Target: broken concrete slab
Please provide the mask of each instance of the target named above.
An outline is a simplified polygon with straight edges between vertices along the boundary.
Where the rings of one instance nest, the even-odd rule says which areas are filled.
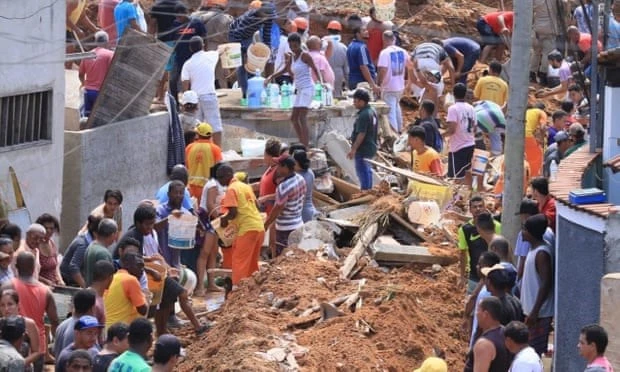
[[[413,263],[420,263],[431,264],[448,265],[452,263],[453,259],[450,257],[435,256],[431,254],[427,248],[422,246],[385,244],[375,242],[373,245],[374,255],[375,260],[380,263],[396,263],[400,264]]]
[[[362,205],[359,205],[351,207],[343,208],[331,211],[328,213],[328,217],[333,219],[342,220],[353,221],[367,212],[370,207],[367,203]]]
[[[345,314],[333,305],[328,303],[321,303],[320,306],[321,316],[319,320],[319,322],[323,322],[329,319],[342,316]]]
[[[269,350],[268,349],[267,354],[274,358],[277,362],[282,362],[286,359],[288,354],[286,350],[283,348],[273,348]]]
[[[351,145],[348,139],[340,133],[332,130],[324,135],[326,151],[334,162],[341,168],[343,173],[347,179],[355,184],[359,184],[359,179],[357,176],[355,169],[355,163],[353,159],[348,159],[347,156],[351,149]],[[373,184],[377,184],[380,180],[376,173],[373,170]]]
[[[289,246],[294,247],[308,251],[320,249],[323,245],[328,244],[335,245],[334,233],[329,224],[318,221],[309,221],[299,228],[293,231],[289,236]]]

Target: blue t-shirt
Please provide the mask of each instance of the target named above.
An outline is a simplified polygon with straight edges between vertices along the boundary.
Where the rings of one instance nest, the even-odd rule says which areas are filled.
[[[155,197],[161,205],[168,202],[168,191],[171,180],[165,184],[156,192]],[[191,197],[188,190],[187,191],[187,187],[184,192],[184,196],[182,204],[182,207],[188,210],[192,210],[193,208],[191,201]]]
[[[480,51],[480,47],[478,43],[468,38],[462,37],[453,37],[444,40],[443,44],[446,51],[448,55],[452,58],[454,57],[457,51],[458,51],[465,56],[473,54]]]
[[[176,32],[174,40],[178,40],[175,49],[175,62],[179,70],[185,62],[193,55],[189,48],[189,41],[192,37],[197,36],[206,37],[206,29],[203,23],[197,18],[190,18],[189,22],[180,22],[176,19],[173,24],[173,28]]]
[[[553,127],[549,127],[548,130],[548,136],[547,145],[550,145],[556,142],[554,138],[555,136],[559,131]]]
[[[355,88],[357,84],[365,81],[360,68],[361,66],[366,65],[368,68],[372,79],[376,80],[376,69],[373,63],[366,45],[364,42],[354,39],[349,45],[347,49],[347,59],[349,67],[349,87],[353,89]]]
[[[131,20],[135,20],[137,23],[138,16],[136,7],[133,3],[128,0],[124,0],[116,6],[114,11],[114,15],[118,38],[120,39],[128,25]]]

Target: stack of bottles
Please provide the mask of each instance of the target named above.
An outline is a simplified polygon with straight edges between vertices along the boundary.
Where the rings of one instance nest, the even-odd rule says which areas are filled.
[[[247,99],[248,107],[255,109],[259,108],[290,109],[292,105],[294,88],[292,84],[284,83],[281,87],[277,84],[269,84],[265,87],[265,79],[261,76],[261,72],[257,69],[254,76],[248,80]],[[324,85],[317,83],[315,86],[315,92],[313,100],[322,106],[331,106],[333,101],[333,90],[328,84]]]

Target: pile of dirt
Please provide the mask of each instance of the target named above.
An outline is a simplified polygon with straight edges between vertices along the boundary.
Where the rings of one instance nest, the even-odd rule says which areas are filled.
[[[297,364],[301,370],[387,370],[391,371],[412,370],[436,349],[444,351],[451,370],[461,370],[467,347],[467,336],[460,331],[463,317],[462,294],[455,290],[458,275],[456,266],[432,269],[427,266],[412,266],[389,270],[377,267],[365,267],[357,280],[343,281],[338,278],[338,262],[317,259],[313,254],[298,250],[292,250],[241,284],[237,291],[233,292],[221,310],[213,317],[214,327],[202,338],[187,345],[187,358],[178,367],[178,371],[213,370],[243,370],[266,371],[292,369],[291,364]],[[354,313],[344,304],[338,308],[344,315],[321,322],[317,322],[320,312],[310,312],[306,310],[340,297],[353,294],[359,291],[361,306]]]

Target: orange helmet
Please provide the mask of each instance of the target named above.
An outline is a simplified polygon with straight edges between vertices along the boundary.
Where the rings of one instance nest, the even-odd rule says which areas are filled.
[[[209,7],[219,6],[223,8],[226,8],[228,4],[228,0],[203,0],[202,2],[202,6]]]
[[[297,29],[307,30],[309,25],[308,20],[305,18],[301,17],[297,17],[296,19],[295,17],[294,24],[296,25]]]
[[[333,30],[342,31],[342,27],[341,23],[335,20],[333,20],[328,23],[327,28],[329,30]]]
[[[258,9],[262,6],[262,2],[259,0],[253,0],[249,5],[249,9]]]

